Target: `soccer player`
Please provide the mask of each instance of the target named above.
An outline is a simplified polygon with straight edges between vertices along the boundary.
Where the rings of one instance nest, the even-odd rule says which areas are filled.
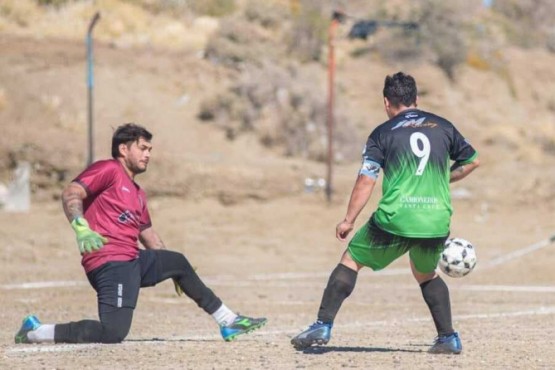
[[[291,340],[294,347],[303,349],[315,344],[325,344],[329,341],[334,320],[343,302],[354,289],[358,273],[365,265],[375,271],[383,269],[408,251],[413,275],[420,286],[424,300],[429,307],[438,335],[429,353],[459,354],[463,349],[458,333],[453,330],[448,287],[435,270],[449,232],[452,211],[449,183],[463,179],[479,165],[476,151],[457,130],[451,122],[434,114],[417,109],[417,85],[412,76],[400,72],[386,77],[383,92],[385,109],[389,120],[375,128],[368,138],[363,154],[363,161],[349,201],[345,218],[336,226],[336,238],[343,242],[353,229],[355,221],[371,196],[380,170],[384,172],[382,195],[376,210],[350,241],[339,263],[330,276],[321,301],[316,322]]]
[[[51,325],[41,324],[35,316],[27,316],[15,337],[15,343],[88,343],[92,342],[109,343],[118,343],[124,340],[129,331],[140,288],[152,286],[173,277],[178,294],[183,292],[216,321],[220,328],[220,333],[225,341],[231,341],[237,336],[262,327],[266,322],[266,318],[251,318],[237,314],[226,306],[201,280],[187,259],[183,254],[165,249],[165,245],[152,226],[145,193],[135,181],[135,176],[146,171],[151,154],[151,133],[139,125],[128,123],[117,128],[112,139],[112,159],[98,161],[87,168],[63,190],[62,197],[64,211],[75,232],[83,266],[90,283],[97,293],[99,321],[87,320]],[[138,247],[138,240],[145,248]]]

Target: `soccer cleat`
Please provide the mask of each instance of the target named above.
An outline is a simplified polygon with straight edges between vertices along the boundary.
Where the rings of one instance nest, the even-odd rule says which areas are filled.
[[[16,344],[25,343],[31,343],[27,336],[28,332],[38,329],[41,325],[41,324],[37,317],[33,315],[29,315],[23,319],[22,325],[20,329],[16,334],[14,339]]]
[[[244,316],[238,315],[231,325],[225,326],[220,326],[220,332],[222,336],[225,341],[232,341],[239,335],[248,333],[260,328],[266,324],[267,320],[266,318],[251,318]]]
[[[320,345],[324,345],[328,343],[331,336],[331,332],[332,324],[324,323],[320,321],[316,321],[314,324],[310,325],[310,327],[293,338],[292,337],[291,343],[297,350],[301,350],[309,347],[315,344]]]
[[[459,336],[457,332],[448,335],[444,335],[436,337],[434,344],[428,351],[428,353],[437,354],[460,354],[462,350],[462,344]]]

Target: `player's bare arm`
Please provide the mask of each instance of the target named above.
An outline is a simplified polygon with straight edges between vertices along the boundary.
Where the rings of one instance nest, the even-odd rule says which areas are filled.
[[[62,193],[62,200],[64,212],[67,218],[70,222],[79,217],[82,217],[83,213],[83,201],[87,196],[85,188],[76,182],[72,182],[66,186]]]
[[[139,239],[142,245],[147,249],[166,249],[165,245],[159,236],[152,227],[150,227],[140,232]]]
[[[336,236],[340,241],[344,241],[354,226],[354,222],[370,198],[376,181],[375,179],[364,175],[359,175],[353,188],[348,206],[346,215],[343,221],[340,222],[336,227]]]
[[[450,183],[452,183],[460,180],[464,178],[477,168],[480,164],[480,162],[478,158],[477,157],[474,161],[467,164],[462,165],[458,165],[456,164],[452,166],[450,174]]]

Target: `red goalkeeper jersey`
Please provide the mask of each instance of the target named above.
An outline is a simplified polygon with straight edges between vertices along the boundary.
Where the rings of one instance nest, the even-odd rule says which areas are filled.
[[[129,176],[119,161],[113,159],[95,162],[73,180],[85,188],[88,196],[83,202],[84,210],[84,216],[92,229],[108,239],[107,243],[99,250],[82,255],[82,265],[87,273],[107,262],[116,261],[129,261],[138,257],[138,241],[139,233],[152,226],[148,210],[145,192]]]

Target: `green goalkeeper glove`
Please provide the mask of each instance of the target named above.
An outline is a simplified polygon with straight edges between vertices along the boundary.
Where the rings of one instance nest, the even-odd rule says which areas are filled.
[[[77,242],[81,255],[87,253],[91,253],[103,247],[104,244],[109,240],[98,233],[90,229],[89,225],[86,219],[82,217],[77,217],[70,223],[75,232],[77,238]]]

